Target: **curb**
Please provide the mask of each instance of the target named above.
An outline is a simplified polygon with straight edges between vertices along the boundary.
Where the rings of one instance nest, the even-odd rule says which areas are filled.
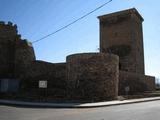
[[[7,100],[0,100],[0,105],[6,105],[15,106],[30,107],[45,108],[92,108],[99,107],[114,106],[128,104],[138,103],[145,102],[155,101],[160,100],[160,97],[151,97],[153,98],[133,99],[129,100],[117,101],[119,100],[113,101],[104,102],[90,103],[48,103],[32,102],[25,102],[21,101]]]

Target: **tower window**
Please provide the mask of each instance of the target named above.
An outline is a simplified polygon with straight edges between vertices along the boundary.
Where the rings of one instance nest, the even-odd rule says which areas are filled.
[[[121,66],[122,67],[120,62],[119,65],[119,70],[121,70]]]

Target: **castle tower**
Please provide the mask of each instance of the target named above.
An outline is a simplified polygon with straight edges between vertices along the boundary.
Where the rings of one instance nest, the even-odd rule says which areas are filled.
[[[18,35],[17,26],[12,24],[13,23],[9,22],[7,24],[4,22],[0,22],[0,78],[12,78],[16,77],[16,78],[20,76],[25,69],[31,62],[35,60],[35,56],[33,47],[31,43],[26,40],[22,40],[20,35]]]
[[[14,67],[14,41],[16,40],[17,32],[17,27],[16,25],[12,25],[11,21],[10,23],[9,21],[6,25],[5,23],[1,21],[0,24],[0,78],[11,78],[15,75],[13,75]]]
[[[36,58],[35,57],[34,49],[31,42],[30,42],[26,39],[22,40],[19,38],[17,38],[17,41],[15,43],[15,54],[14,52],[15,57],[14,62],[15,60],[14,64],[15,62],[15,72],[14,70],[15,74],[14,72],[16,78],[20,78],[19,79],[24,77],[26,71],[28,66],[30,66],[30,64],[34,61],[35,61]]]
[[[135,8],[131,9],[105,15],[101,16],[98,17],[100,21],[100,52],[105,53],[107,52],[117,54],[119,57],[120,62],[119,65],[120,70],[137,73],[142,74],[144,74],[144,59],[143,44],[143,40],[142,25],[143,19],[140,14],[139,14]]]

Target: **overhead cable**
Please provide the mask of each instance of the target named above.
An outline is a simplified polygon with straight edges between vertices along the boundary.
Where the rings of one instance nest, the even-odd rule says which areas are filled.
[[[77,19],[70,23],[62,27],[51,33],[44,36],[39,39],[36,40],[32,42],[33,44],[43,40],[46,38],[48,38],[48,37],[53,35],[63,30],[64,29],[68,28],[68,27],[77,22],[91,14],[96,11],[103,7],[113,1],[111,0],[108,1],[100,6],[91,11]]]

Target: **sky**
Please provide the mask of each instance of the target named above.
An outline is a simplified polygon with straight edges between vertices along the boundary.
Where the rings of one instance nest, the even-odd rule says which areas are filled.
[[[144,18],[143,27],[144,50],[145,62],[145,73],[148,75],[152,75],[160,78],[160,36],[159,38],[160,30],[160,6],[159,8],[160,2],[159,0],[112,0],[112,2],[81,20],[77,22],[69,27],[39,42],[33,44],[36,56],[36,59],[56,63],[61,62],[65,62],[66,56],[72,54],[76,53],[93,52],[98,52],[99,44],[99,22],[96,16],[98,16],[135,7]],[[106,0],[0,0],[0,21],[4,21],[6,22],[10,21],[18,25],[18,33],[22,35],[22,38],[27,39],[32,42],[41,38],[46,35],[51,33],[68,24],[87,13],[93,10],[108,1]]]

